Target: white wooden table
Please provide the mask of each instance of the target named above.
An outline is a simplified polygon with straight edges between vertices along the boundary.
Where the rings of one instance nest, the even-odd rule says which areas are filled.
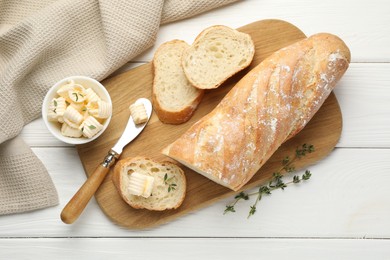
[[[352,64],[335,91],[341,106],[343,117],[343,129],[342,136],[335,150],[325,159],[310,168],[313,174],[312,179],[307,183],[289,187],[284,191],[277,191],[261,201],[257,212],[251,219],[246,219],[249,203],[238,207],[235,214],[223,215],[224,207],[231,199],[225,200],[154,229],[141,231],[128,230],[115,225],[102,212],[93,199],[76,223],[72,225],[64,225],[58,217],[62,209],[86,178],[75,148],[61,143],[50,136],[40,118],[25,127],[22,133],[23,137],[46,166],[58,190],[60,201],[58,206],[27,213],[0,217],[0,259],[34,258],[55,259],[85,258],[104,259],[111,257],[127,259],[180,259],[237,259],[244,256],[248,259],[270,258],[295,259],[390,259],[390,62],[390,2],[386,0],[358,1],[352,0],[300,0],[296,1],[276,0],[246,0],[182,21],[162,26],[155,46],[122,69],[126,70],[150,60],[157,46],[166,41],[176,38],[185,40],[190,43],[201,30],[211,25],[222,24],[236,28],[258,20],[272,18],[285,20],[297,26],[307,35],[319,32],[328,32],[341,36],[352,51]]]

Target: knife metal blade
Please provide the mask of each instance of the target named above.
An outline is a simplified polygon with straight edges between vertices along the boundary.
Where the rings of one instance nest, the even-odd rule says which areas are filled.
[[[116,154],[120,155],[122,152],[125,146],[137,137],[142,130],[144,129],[148,122],[151,116],[152,112],[152,105],[150,101],[148,99],[144,98],[140,98],[133,104],[143,104],[147,113],[148,117],[148,119],[145,123],[137,125],[135,124],[133,119],[131,118],[131,114],[125,129],[121,136],[117,142],[111,150],[115,152]]]

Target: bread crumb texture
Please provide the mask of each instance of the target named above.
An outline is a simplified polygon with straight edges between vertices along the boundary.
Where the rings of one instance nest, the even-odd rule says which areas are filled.
[[[187,79],[183,71],[181,64],[182,52],[190,46],[186,43],[181,41],[176,40],[174,41],[163,44],[158,51],[154,59],[155,73],[155,92],[158,96],[158,101],[160,102],[161,106],[168,110],[172,111],[181,110],[185,106],[192,103],[192,102],[199,94],[199,90],[192,86],[192,85]]]
[[[184,71],[188,79],[196,88],[207,89],[215,88],[222,84],[225,80],[246,67],[250,64],[253,58],[255,49],[254,44],[249,34],[242,33],[225,26],[212,26],[201,33],[196,39],[190,48],[183,54],[183,65]]]
[[[155,53],[153,61],[154,68],[153,97],[153,105],[158,116],[161,122],[173,124],[180,124],[189,120],[199,104],[203,96],[204,91],[196,88],[192,85],[185,75],[181,64],[183,52],[190,47],[186,42],[179,40],[172,40],[161,45]]]
[[[182,203],[184,199],[186,191],[186,179],[183,170],[178,166],[169,162],[157,162],[147,158],[140,157],[136,157],[132,159],[128,159],[125,163],[120,165],[120,175],[119,184],[120,188],[119,191],[123,199],[131,206],[135,208],[142,208],[159,211],[169,209],[174,209],[179,207]],[[151,196],[147,198],[140,196],[133,195],[128,192],[129,182],[129,177],[135,172],[148,176],[154,177],[154,182]],[[169,188],[171,184],[175,184],[170,189]]]

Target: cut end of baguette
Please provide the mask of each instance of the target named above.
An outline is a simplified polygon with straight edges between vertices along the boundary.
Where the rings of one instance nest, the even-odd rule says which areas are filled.
[[[170,162],[157,162],[148,158],[142,157],[135,157],[121,160],[115,165],[112,180],[120,195],[125,202],[135,209],[145,209],[159,211],[178,208],[184,200],[186,193],[186,179],[183,170],[178,166]],[[128,192],[129,176],[134,172],[154,177],[154,182],[151,196],[147,198],[140,196],[133,195]]]
[[[170,151],[172,144],[166,147],[162,150],[162,154],[171,158],[197,173],[200,174],[214,182],[220,185],[230,189],[234,191],[238,191],[241,187],[242,186],[233,186],[229,183],[225,182],[221,179],[216,177],[216,175],[213,175],[208,173],[197,167],[192,163],[188,161],[185,159],[183,159],[179,156],[175,156],[175,154],[170,152]]]
[[[253,41],[249,34],[243,33],[226,26],[218,25],[207,28],[201,32],[194,42],[191,47],[187,49],[183,55],[182,65],[185,73],[188,79],[196,88],[203,89],[213,89],[218,87],[231,76],[249,66],[254,56],[255,48]]]
[[[172,40],[161,45],[156,52],[153,59],[154,70],[153,95],[153,104],[156,112],[161,122],[171,124],[180,124],[189,120],[203,97],[204,91],[196,88],[189,82],[184,73],[181,63],[183,52],[190,47],[186,42],[179,40]]]

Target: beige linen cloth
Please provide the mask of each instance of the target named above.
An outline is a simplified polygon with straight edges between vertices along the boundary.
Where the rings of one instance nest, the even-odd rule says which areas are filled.
[[[57,192],[46,169],[30,148],[18,135],[25,124],[39,117],[43,98],[50,86],[62,78],[73,75],[84,75],[102,80],[136,56],[153,45],[160,25],[192,16],[232,2],[237,0],[110,0],[82,0],[78,1],[66,0],[0,0],[0,215],[28,211],[51,206],[58,204]]]

